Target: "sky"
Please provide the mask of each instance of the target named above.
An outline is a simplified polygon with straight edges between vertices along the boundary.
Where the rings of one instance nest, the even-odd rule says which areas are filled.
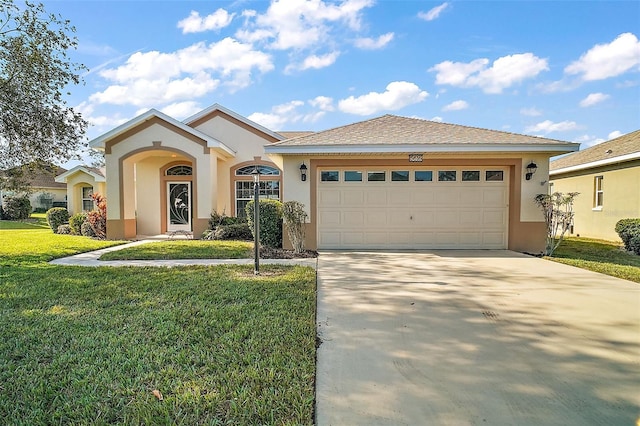
[[[68,103],[78,109],[91,124],[86,136],[91,140],[153,107],[181,121],[216,102],[274,131],[285,130],[322,130],[390,114],[578,142],[585,148],[640,128],[640,1],[400,1],[392,0],[166,1],[45,1],[46,10],[60,14],[75,26],[78,46],[71,59],[88,67],[82,86],[72,87]]]

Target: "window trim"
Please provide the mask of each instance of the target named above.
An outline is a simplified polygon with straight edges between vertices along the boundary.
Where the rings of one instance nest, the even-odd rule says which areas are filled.
[[[594,176],[594,181],[593,204],[593,211],[603,211],[604,202],[603,175]]]
[[[92,211],[95,207],[95,202],[92,197],[94,190],[93,186],[82,186],[81,189],[81,203],[82,211],[85,212]],[[85,210],[85,202],[90,202],[92,206],[93,207],[89,210]],[[85,197],[85,189],[90,189],[90,193],[89,197]]]
[[[279,189],[278,200],[282,201],[283,192],[282,189],[283,185],[282,172],[275,163],[263,160],[259,157],[255,157],[254,160],[238,163],[231,167],[229,171],[230,180],[229,184],[230,188],[229,196],[231,209],[230,216],[237,217],[238,215],[237,209],[236,182],[241,181],[248,181],[253,182],[253,175],[236,175],[236,172],[241,169],[258,166],[259,167],[268,167],[274,169],[278,174],[260,174],[260,182],[273,181],[279,181]]]

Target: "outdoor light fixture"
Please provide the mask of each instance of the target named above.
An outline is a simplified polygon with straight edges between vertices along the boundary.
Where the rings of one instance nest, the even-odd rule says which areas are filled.
[[[259,194],[260,172],[257,165],[251,173],[254,181],[254,275],[259,275]]]
[[[526,166],[527,172],[525,175],[525,179],[527,180],[530,180],[537,170],[537,166],[536,163],[532,162],[531,162]]]
[[[300,171],[301,181],[306,181],[307,177],[307,167],[303,162],[299,169]]]

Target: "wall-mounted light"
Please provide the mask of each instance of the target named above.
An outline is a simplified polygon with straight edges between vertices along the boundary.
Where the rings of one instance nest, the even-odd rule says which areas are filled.
[[[300,171],[301,182],[302,181],[306,181],[307,177],[307,170],[308,170],[307,166],[303,162],[299,169]]]
[[[536,163],[532,162],[531,162],[526,166],[527,172],[525,175],[525,179],[527,180],[530,180],[537,170],[537,166]]]

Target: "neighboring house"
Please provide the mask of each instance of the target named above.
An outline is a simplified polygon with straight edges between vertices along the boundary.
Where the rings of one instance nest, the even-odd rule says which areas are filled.
[[[109,238],[133,238],[182,230],[191,231],[197,237],[205,230],[212,210],[235,216],[244,216],[244,207],[253,197],[253,169],[260,168],[260,196],[284,201],[295,200],[304,203],[308,216],[306,248],[313,249],[356,248],[417,248],[502,249],[537,252],[544,248],[545,228],[542,214],[534,203],[535,194],[547,191],[549,157],[577,150],[578,144],[555,140],[389,115],[321,132],[274,132],[217,104],[183,121],[176,120],[156,110],[151,110],[91,141],[90,146],[104,151],[106,164],[107,227]],[[535,163],[537,170],[525,170],[530,163]]]
[[[55,176],[60,174],[66,172],[66,169],[56,166],[50,165],[36,171],[28,175],[27,183],[30,189],[28,195],[33,211],[38,210],[45,211],[54,206],[62,207],[66,207],[67,186],[63,183],[59,183],[55,180]],[[0,199],[10,196],[17,195],[12,191],[4,190],[0,187]]]
[[[574,219],[573,234],[586,237],[616,241],[620,240],[614,229],[617,221],[624,218],[640,218],[640,129],[617,138],[574,153],[552,161],[550,167],[551,191],[564,193],[573,192],[581,193],[574,199]]]
[[[104,170],[97,168],[80,165],[73,168],[55,177],[56,182],[64,184],[67,189],[67,202],[70,215],[81,212],[94,210],[95,204],[92,196],[95,192],[106,196],[106,182]]]

